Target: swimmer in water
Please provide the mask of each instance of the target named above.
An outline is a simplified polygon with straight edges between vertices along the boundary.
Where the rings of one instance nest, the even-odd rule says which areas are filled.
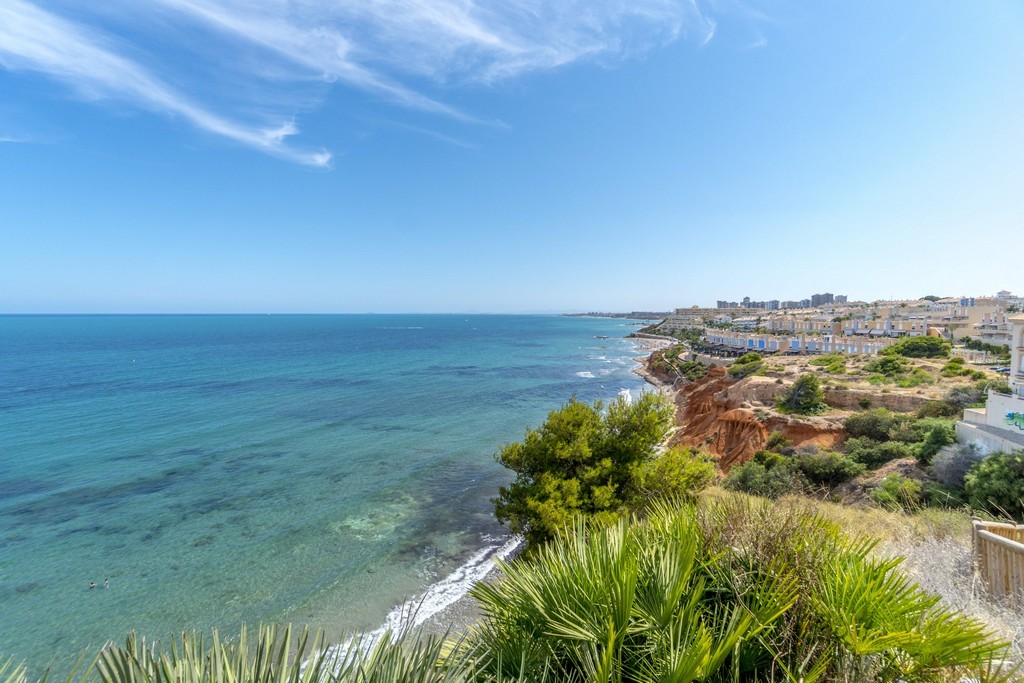
[[[90,582],[89,587],[90,590],[96,588],[97,584],[94,582]]]

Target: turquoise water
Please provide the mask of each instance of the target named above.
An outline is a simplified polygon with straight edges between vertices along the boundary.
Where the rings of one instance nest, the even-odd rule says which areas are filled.
[[[494,522],[489,499],[509,476],[492,458],[499,444],[513,440],[572,395],[587,401],[643,390],[630,359],[637,354],[622,320],[527,316],[240,316],[0,317],[0,657],[10,653],[38,665],[53,656],[68,657],[134,630],[160,638],[185,628],[235,628],[240,622],[293,621],[324,627],[334,639],[349,630],[376,628],[393,607],[442,579],[482,548],[501,542],[505,532]]]

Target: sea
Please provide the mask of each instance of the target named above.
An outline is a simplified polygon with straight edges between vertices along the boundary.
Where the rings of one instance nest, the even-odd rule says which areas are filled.
[[[480,315],[258,315],[246,316],[0,316],[0,662],[11,656],[38,668],[55,658],[58,666],[131,632],[162,640],[188,629],[233,633],[241,623],[288,622],[324,629],[333,642],[395,621],[396,614],[414,604],[420,621],[459,597],[516,543],[494,519],[491,499],[512,476],[493,457],[502,444],[517,440],[572,396],[587,402],[637,396],[646,386],[632,371],[641,352],[629,335],[637,321],[605,318]]]

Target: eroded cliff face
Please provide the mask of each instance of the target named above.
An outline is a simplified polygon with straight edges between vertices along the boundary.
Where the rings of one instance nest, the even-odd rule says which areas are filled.
[[[702,448],[716,456],[721,470],[727,473],[732,466],[748,461],[758,450],[763,449],[769,435],[777,429],[797,447],[811,443],[827,448],[835,448],[846,436],[841,423],[818,417],[797,418],[780,414],[771,408],[788,387],[769,377],[751,377],[738,381],[731,379],[724,368],[711,368],[705,378],[689,384],[676,386],[675,400],[677,407],[676,417],[678,429],[670,444]]]

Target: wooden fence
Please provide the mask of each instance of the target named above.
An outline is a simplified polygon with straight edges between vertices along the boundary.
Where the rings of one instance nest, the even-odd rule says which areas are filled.
[[[974,518],[973,523],[973,550],[976,566],[991,595],[998,597],[1008,597],[1019,606],[1024,605],[1024,526],[1005,523],[985,522]]]

